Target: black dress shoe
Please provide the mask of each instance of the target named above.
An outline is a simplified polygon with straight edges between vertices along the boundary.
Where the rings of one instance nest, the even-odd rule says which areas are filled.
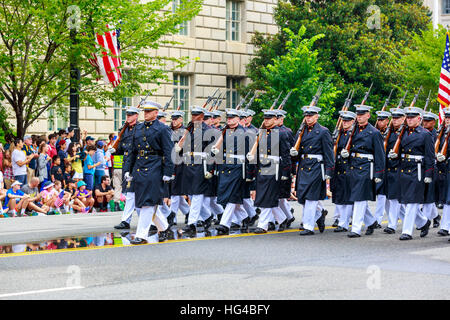
[[[292,217],[292,218],[288,220],[286,225],[286,229],[289,228],[290,228],[291,224],[295,221],[295,217]]]
[[[211,216],[204,221],[204,230],[207,230],[210,226],[211,228],[213,217],[212,213]]]
[[[426,223],[421,229],[420,237],[424,237],[428,234],[431,223],[430,219],[429,221],[428,219]]]
[[[287,219],[286,219],[279,225],[278,230],[278,232],[281,232],[285,230],[287,225]]]
[[[174,225],[174,220],[176,216],[175,212],[171,212],[167,218],[167,219],[169,226],[169,227],[173,225]]]
[[[369,235],[373,234],[375,227],[376,229],[378,224],[377,221],[374,222],[374,223],[367,228],[365,235]]]
[[[303,223],[300,223],[299,230],[301,230],[299,231],[304,230],[304,228]]]
[[[189,224],[191,225],[186,225],[186,226],[182,228],[182,231],[186,233],[190,233],[190,232],[194,233],[196,232],[196,228],[194,224]]]
[[[168,228],[167,230],[164,231],[159,232],[158,239],[159,242],[163,242],[167,240],[168,240],[168,238],[167,231],[168,230],[170,229]]]
[[[257,220],[258,220],[259,216],[256,214],[250,219],[249,223],[249,227],[254,225]]]
[[[276,228],[275,224],[273,222],[269,222],[268,225],[268,231],[274,231]]]
[[[337,219],[336,218],[332,226],[333,227],[338,227],[339,223],[339,220]]]
[[[411,235],[406,234],[402,234],[399,239],[400,240],[411,240],[413,239]]]
[[[242,220],[242,225],[240,229],[242,230],[240,231],[247,231],[249,226],[250,219],[251,218],[247,217],[246,218]]]
[[[433,228],[435,228],[439,227],[441,218],[442,217],[438,215],[437,217],[433,219]]]
[[[114,226],[115,229],[130,229],[130,224],[125,221],[123,221],[118,225]]]
[[[230,230],[238,230],[240,229],[240,225],[235,223],[231,223]]]
[[[149,237],[155,235],[158,231],[156,226],[155,225],[151,225],[149,229],[148,235]]]
[[[257,227],[254,231],[253,233],[260,234],[267,233],[267,231],[261,228]]]
[[[197,228],[203,228],[204,226],[204,221],[198,221],[196,225]]]
[[[134,239],[129,242],[134,245],[145,244],[148,242],[144,239],[138,237]]]
[[[334,228],[334,232],[347,232],[348,230],[340,226],[338,226],[335,230]]]
[[[222,217],[222,214],[218,214],[217,217],[215,224],[215,225],[219,225]]]
[[[225,226],[221,225],[220,224],[217,228],[216,226],[217,234],[218,236],[223,235],[229,235],[229,228]]]
[[[442,229],[440,230],[436,233],[442,236],[447,236],[449,235],[449,231]]]
[[[384,229],[383,232],[387,233],[388,234],[395,234],[395,230],[392,228],[388,227]]]
[[[377,229],[381,229],[382,227],[382,225],[377,222],[375,229],[376,228]]]
[[[361,237],[360,234],[354,232],[350,232],[347,236],[350,238],[354,238]]]
[[[314,235],[314,232],[309,230],[305,230],[307,229],[304,230],[299,233],[299,235],[304,236],[310,235]]]
[[[322,210],[322,214],[321,216],[316,222],[318,226],[320,233],[323,233],[325,229],[325,217],[327,213],[327,212],[325,213],[323,212],[327,210]]]

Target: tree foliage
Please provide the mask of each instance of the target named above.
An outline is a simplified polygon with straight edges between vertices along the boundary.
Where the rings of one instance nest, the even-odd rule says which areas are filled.
[[[407,49],[413,45],[413,35],[426,29],[430,19],[430,13],[420,0],[400,1],[376,0],[340,0],[332,1],[318,0],[314,1],[298,0],[279,1],[275,11],[275,21],[281,28],[280,33],[268,37],[258,34],[252,40],[258,50],[246,70],[249,76],[258,85],[263,78],[262,69],[275,57],[286,54],[287,50],[286,44],[289,38],[287,30],[297,33],[302,27],[306,28],[305,37],[310,38],[321,33],[325,36],[314,42],[313,49],[318,51],[317,60],[321,67],[322,74],[327,76],[341,93],[336,100],[335,119],[350,89],[356,89],[353,103],[359,103],[372,82],[373,87],[367,103],[379,110],[392,88],[396,88],[391,103],[403,94],[406,87],[411,91],[415,91],[398,69],[399,62]]]
[[[0,96],[3,100],[2,109],[8,103],[15,113],[17,124],[17,135],[22,136],[30,125],[40,116],[50,108],[67,108],[70,82],[70,64],[74,63],[79,69],[81,74],[80,87],[80,104],[103,108],[110,101],[118,100],[122,97],[142,94],[141,85],[147,83],[159,83],[167,79],[167,71],[184,65],[186,60],[154,55],[154,50],[164,43],[170,43],[165,36],[176,33],[181,22],[189,20],[199,12],[202,0],[182,1],[183,5],[172,11],[172,1],[168,0],[141,1],[137,0],[77,0],[73,1],[61,0],[1,0],[0,19]],[[88,60],[93,52],[102,55],[94,44],[94,34],[105,32],[107,24],[113,24],[120,29],[121,58],[124,66],[124,76],[121,84],[114,90],[97,79],[95,69],[89,64]],[[77,30],[75,37],[71,37],[71,30]]]

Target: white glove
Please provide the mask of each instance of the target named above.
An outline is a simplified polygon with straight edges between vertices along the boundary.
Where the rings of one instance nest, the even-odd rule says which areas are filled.
[[[340,153],[343,158],[347,158],[349,157],[349,153],[346,149],[342,149],[341,152],[342,153]]]
[[[112,154],[116,152],[116,151],[117,150],[112,147],[111,147],[107,150]]]
[[[175,149],[176,153],[179,153],[182,149],[178,144],[177,142],[175,145]]]
[[[436,158],[438,162],[442,162],[445,161],[445,157],[446,158],[442,153],[438,153],[436,156]]]
[[[211,179],[213,176],[213,174],[209,172],[206,172],[204,176],[205,176],[205,179]]]
[[[424,180],[424,182],[428,184],[432,182],[432,178],[430,177],[425,177]]]
[[[211,152],[215,157],[219,152],[220,150],[218,148],[214,147],[212,147]]]
[[[396,159],[398,156],[399,155],[391,150],[388,155],[388,158],[391,159]]]
[[[246,155],[248,161],[252,162],[255,158],[255,156],[250,153],[248,153],[247,156]]]
[[[298,152],[294,147],[290,149],[290,155],[294,157],[298,155]]]
[[[378,178],[375,178],[374,180],[376,184],[377,182],[377,184],[383,181],[381,180],[383,179]]]
[[[254,179],[255,178],[251,179],[248,178],[244,180],[247,182],[252,182]]]
[[[325,180],[327,180],[331,179],[331,177],[327,175],[324,176]]]
[[[174,176],[168,177],[170,176],[163,176],[163,181],[166,182],[170,181],[174,179]]]
[[[124,175],[125,180],[128,182],[132,181],[133,179],[132,175],[131,177],[129,173],[130,172],[126,172]]]
[[[289,179],[287,178],[289,177],[283,176],[282,175],[281,180],[285,181]]]

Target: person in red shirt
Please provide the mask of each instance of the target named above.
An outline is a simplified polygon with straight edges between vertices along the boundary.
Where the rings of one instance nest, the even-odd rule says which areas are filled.
[[[50,159],[53,159],[53,156],[57,155],[57,151],[56,146],[57,136],[54,134],[50,134],[48,138],[49,138],[49,142],[48,145],[49,147],[47,153],[49,155]]]

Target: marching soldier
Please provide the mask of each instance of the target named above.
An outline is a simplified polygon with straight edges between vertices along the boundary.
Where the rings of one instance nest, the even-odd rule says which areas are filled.
[[[375,217],[377,221],[377,228],[381,228],[381,224],[385,211],[389,213],[389,204],[386,195],[386,180],[384,176],[381,182],[377,184]],[[377,111],[377,128],[380,132],[382,136],[383,142],[385,139],[387,134],[387,130],[389,123],[389,118],[391,117],[391,113],[387,111]]]
[[[114,164],[121,163],[121,168],[127,160],[130,154],[129,151],[130,150],[136,125],[138,124],[138,118],[140,109],[135,107],[129,107],[126,111],[126,119],[127,127],[121,137],[117,151],[110,147],[111,154],[114,154]],[[115,179],[114,185],[117,186],[121,185],[122,191],[126,196],[126,201],[120,224],[113,227],[116,229],[129,229],[131,221],[132,215],[135,209],[139,216],[140,209],[135,208],[135,202],[134,181],[127,181],[124,177],[125,172],[121,169],[117,171],[121,176],[120,183],[116,176],[116,171],[114,175]]]
[[[425,185],[425,194],[422,212],[427,219],[433,221],[438,224],[440,219],[436,205],[438,197],[438,184],[439,176],[436,164],[436,162],[433,167],[433,173],[432,182]],[[439,117],[435,114],[431,112],[426,112],[423,116],[423,128],[427,130],[430,134],[432,138],[433,147],[437,139],[437,132],[435,128],[436,121]]]
[[[261,208],[261,212],[259,216],[258,223],[255,233],[267,233],[269,223],[274,216],[279,225],[279,231],[284,230],[287,224],[287,220],[282,210],[278,207],[280,191],[280,182],[289,178],[291,167],[291,160],[289,152],[289,142],[285,139],[280,139],[279,131],[276,127],[276,120],[277,112],[274,110],[263,110],[264,116],[264,130],[260,134],[260,145],[255,155],[248,153],[247,157],[251,164],[256,159],[256,193],[255,206]]]
[[[214,110],[216,111],[212,111],[212,127],[215,127],[216,129],[221,130],[222,128],[222,126],[220,124],[222,116],[222,112],[218,110]]]
[[[184,160],[183,175],[183,183],[182,190],[184,190],[191,200],[191,205],[187,225],[183,228],[183,232],[195,234],[197,230],[197,222],[204,221],[211,217],[211,213],[205,205],[204,207],[205,197],[211,185],[210,180],[213,175],[210,171],[211,167],[207,163],[207,155],[205,151],[210,142],[203,138],[210,127],[203,121],[205,110],[201,107],[192,105],[191,110],[192,121],[187,127],[188,132],[183,145],[183,156]],[[177,147],[175,151],[180,151]]]
[[[350,188],[348,180],[349,164],[349,160],[341,157],[340,153],[345,147],[351,133],[351,129],[354,123],[356,116],[356,114],[350,111],[340,111],[339,113],[342,120],[342,127],[337,144],[335,164],[333,175],[330,184],[332,195],[332,201],[336,206],[336,210],[339,217],[338,227],[333,232],[347,232],[349,228],[349,223],[352,216],[353,206],[353,202],[349,201],[350,195]]]
[[[414,222],[421,231],[420,237],[427,236],[431,221],[424,217],[420,210],[420,204],[424,203],[425,185],[432,182],[434,162],[434,153],[431,135],[420,125],[423,110],[416,107],[405,107],[407,128],[401,138],[400,155],[391,150],[388,157],[395,158],[400,157],[400,171],[399,175],[400,197],[400,202],[406,205],[402,233],[399,240],[411,240],[414,224]]]
[[[156,208],[162,204],[164,195],[164,184],[172,180],[174,172],[174,167],[171,156],[173,145],[171,138],[171,133],[168,127],[157,120],[158,111],[161,107],[157,102],[146,102],[142,108],[144,112],[144,122],[139,123],[134,130],[132,140],[129,151],[129,156],[124,164],[124,176],[125,180],[134,182],[135,194],[135,206],[141,209],[135,238],[130,242],[133,244],[146,244],[150,226],[153,220],[159,232],[159,241],[163,241],[167,239],[169,227],[166,217]]]
[[[300,235],[313,235],[316,222],[321,233],[325,230],[325,216],[321,211],[317,210],[319,201],[325,199],[327,188],[327,181],[331,178],[334,165],[334,159],[331,135],[328,129],[322,126],[317,122],[319,115],[320,108],[315,106],[305,106],[301,109],[304,113],[305,124],[304,131],[298,153],[299,158],[299,162],[296,179],[297,183],[296,194],[299,203],[303,205],[303,226],[304,230],[300,232]],[[291,156],[297,156],[295,149],[292,149]],[[296,141],[301,133],[299,129],[296,135]]]
[[[218,227],[217,226],[218,235],[224,235],[229,234],[231,223],[234,216],[238,222],[249,218],[243,207],[245,192],[246,171],[245,156],[248,150],[248,140],[245,134],[245,129],[240,124],[239,111],[234,109],[227,109],[226,113],[227,121],[227,128],[222,144],[223,152],[221,152],[223,161],[217,165],[218,177],[217,201],[225,208]],[[214,153],[219,153],[219,150],[214,150]]]
[[[255,127],[252,123],[253,117],[255,114],[256,113],[252,110],[250,109],[246,111],[247,115],[246,120],[246,128],[253,131],[256,135],[258,132],[258,128]]]
[[[386,158],[386,169],[387,171],[385,175],[386,196],[389,202],[388,219],[388,226],[383,231],[388,234],[392,234],[395,233],[398,223],[399,218],[403,220],[404,216],[404,207],[400,203],[400,184],[399,186],[400,160],[398,157],[392,158],[388,155]],[[386,142],[386,151],[389,151],[393,149],[401,129],[406,119],[406,115],[404,110],[400,108],[392,108],[390,110],[392,117],[392,127],[390,130],[390,134]]]
[[[354,202],[352,224],[352,230],[347,236],[351,238],[360,237],[363,221],[367,227],[365,235],[371,235],[376,227],[377,222],[368,209],[368,200],[374,201],[376,193],[376,185],[382,181],[384,175],[385,159],[385,154],[382,137],[379,131],[372,126],[368,121],[370,117],[370,110],[372,107],[365,105],[355,105],[357,122],[354,127],[348,143],[350,149],[344,148],[341,152],[341,156],[345,159],[349,158],[350,167],[348,177],[350,192],[349,202]]]
[[[170,200],[171,198],[170,207],[171,214],[168,218],[169,224],[174,224],[176,220],[176,215],[179,209],[186,217],[189,212],[189,205],[183,196],[187,193],[182,189],[183,183],[183,170],[184,166],[182,162],[182,155],[180,151],[179,155],[179,162],[175,162],[175,177],[173,181],[171,181],[170,188]],[[184,111],[177,111],[172,112],[171,117],[172,142],[177,143],[183,134],[185,127],[183,124]]]
[[[450,229],[450,152],[447,151],[447,155],[446,156],[441,153],[444,143],[450,144],[449,139],[450,135],[445,135],[448,131],[450,127],[450,107],[444,108],[445,118],[445,126],[441,129],[445,131],[440,140],[439,151],[436,157],[441,170],[444,172],[441,175],[443,179],[442,188],[441,199],[444,205],[442,218],[438,234],[442,236],[448,236]]]

